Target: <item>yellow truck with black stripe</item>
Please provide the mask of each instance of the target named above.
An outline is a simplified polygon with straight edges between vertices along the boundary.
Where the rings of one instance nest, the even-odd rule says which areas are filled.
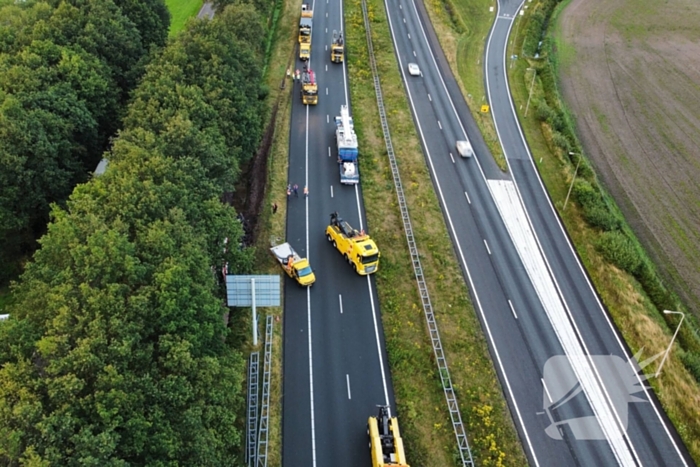
[[[402,437],[401,439],[397,418],[390,416],[388,406],[379,406],[379,413],[377,417],[370,416],[368,420],[367,430],[370,440],[369,444],[371,452],[372,467],[409,467],[406,460]]]

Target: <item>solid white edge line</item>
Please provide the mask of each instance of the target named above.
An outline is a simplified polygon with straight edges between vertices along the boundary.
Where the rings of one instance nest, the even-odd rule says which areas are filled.
[[[466,133],[463,126],[450,95],[447,89],[441,74],[437,65],[436,60],[429,43],[427,39],[427,34],[426,36],[425,31],[418,15],[417,9],[413,0],[412,1],[413,7],[417,17],[419,26],[421,27],[426,44],[429,51],[433,59],[436,71],[441,80],[447,96],[459,124],[466,137]],[[603,387],[602,390],[605,395],[607,399],[607,403],[612,407],[612,401],[611,401],[604,384],[600,381],[600,377],[598,373],[597,368],[591,363],[597,376],[597,382]],[[585,349],[585,344],[583,344],[583,340],[579,331],[576,325],[571,316],[570,311],[565,301],[564,300],[563,295],[560,295],[560,299],[561,299],[564,306],[569,313],[570,319],[578,335],[578,336],[582,343]],[[489,39],[487,43],[486,54],[486,58],[484,67],[487,69],[488,55],[488,48],[489,50],[491,40],[493,36],[493,32],[496,26],[496,21],[494,23],[489,34]],[[627,434],[626,430],[622,429],[621,430],[623,437],[626,437],[628,443],[634,455],[638,459],[634,446],[632,446],[630,438]],[[612,411],[621,429],[623,426],[619,418],[619,415],[613,406]],[[509,99],[511,103],[511,108],[513,108],[512,97],[510,94],[509,87],[506,78],[506,83],[509,95]],[[487,80],[487,89],[489,98],[489,102],[491,101],[490,88],[488,84],[488,74],[486,74]],[[480,165],[477,158],[477,164],[481,172],[484,179],[486,179],[485,175]],[[522,203],[522,198],[517,187],[517,183],[515,181],[515,176],[513,178],[517,192],[518,191],[518,195],[521,199]],[[558,284],[554,278],[550,267],[550,274],[555,284],[558,289]],[[504,152],[505,157],[507,162],[508,160],[505,149],[501,142],[501,146]],[[542,250],[541,252],[549,269],[549,264],[547,261],[546,255],[545,257]],[[511,29],[513,24],[512,20],[509,24],[509,28],[508,35]],[[497,125],[496,124],[497,133],[499,137],[499,141],[501,141],[500,134],[498,131]],[[504,52],[503,56],[504,66],[505,70],[505,58],[506,54]],[[518,124],[519,131],[524,142],[524,138]],[[535,233],[535,238],[539,246],[539,240]],[[520,9],[524,3],[524,0],[517,9]],[[664,425],[666,432],[670,435],[666,426]],[[527,148],[527,144],[525,144],[526,149],[529,154],[529,149]],[[612,448],[611,440],[608,440],[608,441]],[[498,6],[500,12],[500,2]],[[487,185],[490,192],[491,188]],[[505,41],[506,46],[507,48],[507,41]],[[533,453],[533,457],[534,455],[534,451],[530,451]],[[647,391],[645,387],[645,394]],[[614,454],[618,457],[617,453]],[[491,194],[493,198],[493,193],[491,193]],[[588,356],[588,357],[590,361],[590,356]],[[582,267],[580,264],[579,262],[579,266]],[[678,449],[675,445],[674,442],[674,446]],[[656,407],[653,408],[656,410]],[[587,350],[586,348],[586,352],[588,352]],[[494,123],[495,125],[495,118]],[[657,413],[658,416],[658,410]],[[393,30],[392,33],[393,35]],[[516,119],[517,121],[517,116]],[[529,220],[529,215],[528,218]],[[534,233],[534,228],[533,231]],[[590,281],[589,284],[590,286]],[[624,348],[623,351],[624,353]],[[626,351],[625,354],[626,356]]]
[[[307,287],[307,315],[308,337],[309,369],[310,401],[311,440],[312,446],[312,466],[316,467],[315,425],[314,393],[313,378],[313,356],[312,337],[311,314],[310,287]],[[305,165],[305,176],[306,186],[308,186],[308,174],[309,116],[309,107],[307,104],[306,109]],[[306,231],[306,252],[307,258],[310,262],[309,239],[309,206],[308,197],[305,200],[306,217],[305,221]]]
[[[374,301],[374,296],[371,284],[370,276],[368,274],[367,281],[372,311],[372,316],[374,324],[378,355],[385,399],[385,405],[389,406],[390,402],[388,392],[384,364],[377,323],[376,311]],[[345,94],[345,101],[349,109],[349,102],[347,80],[346,63],[344,59],[343,64],[343,75]],[[361,211],[358,185],[355,185],[355,193],[360,224],[360,230],[363,230],[362,211]],[[339,0],[340,6],[340,12],[341,24],[340,29],[342,33],[342,27],[344,14],[343,7],[343,1]],[[389,414],[391,417],[391,407],[389,407]]]
[[[375,306],[370,277],[370,275],[367,275],[367,284],[370,295],[370,301],[371,305],[373,322],[375,331],[375,337],[380,366],[380,369],[382,377],[383,388],[385,400],[385,405],[390,406],[389,401],[388,389],[386,379],[382,352],[380,338],[377,321],[377,312]],[[391,417],[391,409],[389,406],[389,416]]]
[[[688,467],[686,460],[671,433],[665,420],[661,415],[656,403],[649,393],[649,388],[642,380],[632,360],[619,336],[617,331],[599,298],[599,297],[576,253],[575,249],[571,243],[565,229],[558,216],[549,196],[545,196],[549,206],[560,229],[564,234],[564,238],[598,306],[598,308],[610,328],[617,343],[628,364],[637,378],[638,384],[643,390],[667,436],[684,466]],[[542,190],[547,193],[542,180],[536,167],[531,153],[526,141],[520,125],[517,119],[508,80],[506,80],[506,86],[508,93],[511,110],[516,119],[518,130],[527,152],[529,156],[529,162],[532,164]],[[567,311],[570,315],[570,319],[575,323],[567,306]],[[523,1],[517,10],[522,9]],[[504,64],[506,54],[504,52]],[[520,192],[517,189],[519,197]],[[539,239],[536,238],[539,245]],[[625,434],[627,430],[623,430]],[[558,287],[556,280],[555,283]]]
[[[509,394],[527,444],[535,464],[539,467],[539,462],[536,455],[525,423],[522,416],[508,377],[504,369],[501,357],[490,329],[486,315],[482,306],[460,244],[457,240],[455,244],[465,271],[480,314],[490,341],[507,390]],[[445,213],[454,238],[458,238],[443,194],[432,161],[422,130],[410,90],[405,86],[413,112],[426,153],[432,171],[435,176],[435,181],[442,203],[445,208]],[[448,90],[440,73],[433,53],[424,30],[414,2],[412,2],[418,23],[421,27],[424,39],[446,92]],[[390,15],[387,15],[396,55],[400,66],[402,77],[406,84],[406,79],[396,42]],[[446,93],[456,116],[456,110],[448,92]],[[466,139],[466,133],[459,118],[458,121]],[[475,156],[476,161],[483,178],[486,178]],[[386,10],[391,11],[387,5],[388,0],[384,0]]]
[[[312,337],[311,314],[310,287],[307,287],[307,315],[308,337],[309,367],[310,401],[311,440],[312,458],[312,467],[316,467],[315,419],[314,397],[313,376],[313,354]],[[305,149],[305,178],[306,186],[308,186],[309,177],[308,172],[309,148],[309,107],[307,104],[306,109],[306,126]],[[311,262],[309,246],[309,203],[307,197],[305,201],[306,220],[305,218],[306,234],[306,251],[307,259]],[[308,68],[311,69],[311,58],[308,59]],[[312,12],[315,7],[315,0],[312,1]]]
[[[364,230],[362,215],[360,201],[359,191],[358,184],[354,184],[355,193],[356,197],[356,202],[358,213],[359,222],[360,226],[360,230]]]
[[[601,387],[607,403],[614,416],[623,437],[626,441],[638,465],[642,464],[625,426],[622,422],[596,366],[593,363],[590,353],[567,303],[539,240],[527,210],[524,210],[539,249],[565,309],[581,345],[585,350],[586,356],[596,376],[596,382]],[[648,389],[641,379],[624,347],[604,310],[592,285],[580,262],[558,217],[537,170],[535,170],[541,188],[568,245],[597,303],[599,309],[604,316],[622,352],[635,374],[649,401],[652,402]],[[524,147],[529,157],[530,163],[534,165],[530,150],[519,123],[510,91],[508,79],[506,78],[505,83],[512,114],[514,118]],[[651,404],[667,435],[683,462],[687,466],[686,462],[660,414],[655,404]],[[525,206],[518,188],[516,177],[512,170],[510,170],[515,188],[522,205]],[[488,70],[488,50],[495,25],[494,23],[487,45],[484,68]],[[503,62],[503,69],[506,70],[506,59],[508,42],[507,39],[504,43]],[[493,118],[499,140],[505,154],[496,119]],[[486,74],[487,93],[491,102],[490,88],[488,74]],[[509,24],[508,37],[512,28],[513,22]],[[525,2],[524,0],[515,11],[520,10]],[[618,456],[609,439],[612,451]],[[506,161],[510,169],[508,158],[506,156]]]

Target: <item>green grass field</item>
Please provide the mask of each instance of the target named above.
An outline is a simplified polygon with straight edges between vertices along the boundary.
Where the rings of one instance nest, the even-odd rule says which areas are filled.
[[[172,37],[182,30],[187,20],[192,17],[195,17],[203,3],[202,0],[166,0],[166,4],[171,16],[171,24],[169,32],[169,36]]]

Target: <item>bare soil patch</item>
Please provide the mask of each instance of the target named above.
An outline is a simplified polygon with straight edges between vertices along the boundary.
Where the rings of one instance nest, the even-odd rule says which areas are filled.
[[[578,131],[586,151],[607,187],[623,210],[625,215],[674,288],[696,313],[700,313],[700,3],[696,0],[669,0],[663,3],[644,0],[573,0],[560,16],[558,41],[567,53],[562,54],[561,81],[564,97],[577,119]]]

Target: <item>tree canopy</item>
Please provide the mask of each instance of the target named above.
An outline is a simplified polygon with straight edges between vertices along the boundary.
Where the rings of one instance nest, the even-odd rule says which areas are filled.
[[[163,1],[136,2],[105,0],[62,0],[17,2],[0,0],[0,99],[0,226],[0,261],[7,259],[11,241],[43,233],[51,202],[64,202],[76,184],[85,181],[100,159],[109,139],[116,131],[129,95],[143,71],[151,48],[165,43],[169,19]]]
[[[233,208],[220,202],[221,192],[232,187],[260,140],[264,107],[260,91],[262,59],[257,45],[250,44],[229,14],[210,21],[195,22],[149,64],[124,118],[124,126],[107,155],[111,163],[104,174],[76,187],[64,206],[53,205],[47,234],[39,241],[40,247],[14,289],[15,301],[10,308],[11,319],[0,324],[0,464],[41,466],[236,465],[241,449],[241,435],[236,416],[243,411],[242,383],[245,365],[241,354],[228,345],[218,272],[225,263],[231,273],[247,273],[252,269],[252,251],[239,245],[244,232]],[[51,148],[51,134],[40,141],[22,139],[21,127],[12,132],[18,143],[58,152],[73,150],[74,138],[58,138],[66,147]],[[16,93],[3,100],[0,116],[26,111]],[[51,126],[41,121],[43,131],[76,131],[70,124]],[[53,108],[32,118],[65,120]],[[78,103],[78,91],[64,92]],[[90,116],[89,104],[82,106]]]

